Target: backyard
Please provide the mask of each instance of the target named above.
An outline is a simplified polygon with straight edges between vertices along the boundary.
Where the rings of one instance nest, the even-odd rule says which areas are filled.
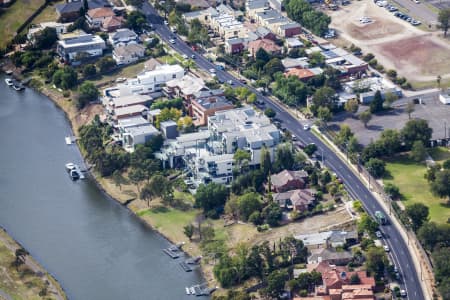
[[[415,203],[423,203],[429,207],[430,216],[430,220],[439,223],[446,223],[450,215],[450,207],[445,205],[445,200],[437,197],[432,194],[427,181],[424,177],[427,169],[424,163],[421,164],[413,162],[405,155],[399,155],[387,161],[386,168],[389,174],[384,180],[385,183],[392,183],[399,187],[402,196],[402,201],[405,206]],[[441,147],[439,148],[435,148],[430,151],[430,154],[436,162],[442,163],[446,159],[450,158],[450,152],[445,148]]]

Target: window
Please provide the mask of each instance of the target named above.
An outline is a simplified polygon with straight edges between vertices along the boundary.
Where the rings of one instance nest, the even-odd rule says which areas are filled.
[[[172,79],[175,79],[176,78],[176,74],[173,74],[172,77]]]

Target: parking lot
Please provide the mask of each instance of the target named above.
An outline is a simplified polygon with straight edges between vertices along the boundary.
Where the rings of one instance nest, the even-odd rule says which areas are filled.
[[[338,43],[344,45],[354,44],[362,49],[364,53],[373,53],[379,63],[387,69],[396,69],[399,74],[414,82],[430,82],[436,80],[436,76],[440,75],[444,78],[450,78],[450,64],[443,64],[444,61],[450,61],[450,43],[438,37],[438,33],[425,32],[407,21],[408,17],[415,19],[411,14],[404,19],[393,15],[397,12],[379,6],[372,1],[354,1],[350,5],[341,7],[338,11],[328,11],[332,18],[331,28],[337,29],[339,38]],[[398,6],[393,2],[387,1],[386,5]]]
[[[329,126],[333,129],[339,130],[339,124],[343,123],[349,125],[361,144],[366,145],[378,138],[384,129],[395,129],[400,130],[408,120],[408,115],[405,111],[406,101],[399,101],[398,106],[394,109],[381,115],[374,115],[366,129],[360,120],[345,113],[338,114]],[[450,136],[450,106],[442,104],[438,99],[436,95],[422,98],[422,104],[415,105],[415,111],[411,114],[411,118],[419,118],[427,120],[433,130],[432,139],[439,139]],[[360,107],[360,112],[368,108],[368,106]],[[397,102],[393,104],[396,106]]]

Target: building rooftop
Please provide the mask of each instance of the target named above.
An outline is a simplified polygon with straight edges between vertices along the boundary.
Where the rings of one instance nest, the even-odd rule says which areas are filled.
[[[112,33],[109,35],[111,40],[115,41],[113,42],[119,41],[122,39],[137,39],[137,34],[133,31],[127,28],[121,28],[123,29],[118,29],[117,31]]]
[[[159,134],[159,132],[152,124],[148,123],[146,124],[144,124],[127,128],[126,131],[134,136],[140,135],[144,135]]]
[[[224,95],[224,91],[221,89],[215,89],[211,90],[202,90],[195,93],[194,92],[194,97],[197,99],[209,97],[213,97],[220,96]]]
[[[269,3],[268,0],[250,0],[246,1],[246,6],[247,10],[259,9],[269,7]]]
[[[118,127],[126,128],[130,127],[143,125],[145,124],[149,124],[149,122],[147,120],[140,116],[136,116],[134,117],[127,118],[119,120],[118,121]]]
[[[93,19],[96,18],[103,18],[115,16],[115,14],[113,10],[109,7],[101,7],[97,8],[89,9],[87,13],[88,16]]]
[[[115,109],[114,112],[115,115],[118,116],[126,115],[141,112],[148,111],[148,109],[146,106],[142,105],[132,105],[128,106]]]
[[[299,78],[300,79],[309,78],[314,76],[317,75],[310,70],[308,69],[302,69],[294,68],[285,72],[284,74],[286,77],[291,76],[295,76]]]
[[[165,128],[171,126],[177,126],[177,123],[175,121],[171,120],[166,120],[168,121],[161,122],[160,125],[161,128]]]
[[[130,95],[128,96],[123,96],[111,99],[110,102],[112,104],[117,108],[127,106],[133,105],[141,103],[148,102],[152,100],[152,97],[147,95]]]
[[[204,81],[200,78],[199,77],[195,77],[189,74],[185,74],[181,79],[174,79],[167,82],[166,85],[169,88],[178,88],[185,95],[192,95],[206,88]]]
[[[302,68],[306,68],[309,66],[308,57],[294,58],[287,57],[281,60],[281,61],[285,69],[295,68],[298,67]]]
[[[132,56],[145,50],[145,47],[139,44],[129,44],[127,45],[122,45],[118,46],[113,50],[116,56]]]
[[[280,29],[285,30],[293,28],[297,28],[301,27],[300,24],[299,24],[295,22],[291,22],[284,24],[280,25]]]
[[[286,38],[286,42],[287,46],[291,48],[300,47],[304,46],[304,44],[297,38]]]
[[[233,107],[233,106],[226,98],[219,96],[214,96],[216,97],[203,98],[192,100],[194,101],[200,105],[204,110],[215,109],[223,108],[228,107]]]
[[[254,52],[256,52],[261,48],[270,53],[281,51],[281,47],[277,45],[274,41],[267,39],[259,39],[261,40],[257,40],[249,42],[248,47],[248,49],[253,49]]]
[[[282,186],[293,180],[298,180],[305,181],[306,178],[308,178],[308,174],[306,171],[302,170],[298,171],[284,170],[279,173],[271,175],[270,180],[271,178],[271,184],[274,186]]]

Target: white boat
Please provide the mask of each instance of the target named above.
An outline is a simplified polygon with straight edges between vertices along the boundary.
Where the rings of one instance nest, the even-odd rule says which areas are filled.
[[[70,170],[69,174],[70,176],[73,181],[80,179],[81,176],[79,172],[75,169],[71,170]]]
[[[189,287],[185,287],[186,293],[188,295],[190,295],[190,291]]]
[[[9,78],[6,78],[5,81],[8,86],[13,86],[14,84],[13,80]]]
[[[14,90],[19,91],[21,91],[25,89],[21,84],[13,84],[13,86]]]
[[[75,170],[77,166],[73,163],[67,163],[65,166],[67,170],[68,171]]]
[[[71,145],[72,143],[72,138],[68,136],[66,138],[65,136],[65,141],[67,145]]]
[[[85,179],[85,176],[78,165],[73,163],[67,163],[65,166],[66,169],[69,173],[70,177],[74,180],[81,179]]]

